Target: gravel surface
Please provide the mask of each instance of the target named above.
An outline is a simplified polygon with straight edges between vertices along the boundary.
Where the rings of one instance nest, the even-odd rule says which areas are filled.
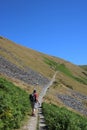
[[[87,96],[82,94],[78,92],[76,92],[72,90],[71,91],[71,95],[68,95],[64,94],[66,95],[60,94],[58,94],[58,98],[66,105],[72,108],[73,109],[77,110],[78,111],[84,115],[87,115],[87,108],[83,103],[83,101],[87,101]]]
[[[7,76],[12,77],[16,79],[18,79],[24,81],[26,83],[33,85],[37,85],[37,83],[41,86],[43,86],[48,83],[49,83],[49,79],[48,79],[39,73],[32,70],[33,69],[27,68],[25,66],[25,70],[19,68],[14,64],[10,62],[4,58],[0,56],[0,73],[6,74]]]

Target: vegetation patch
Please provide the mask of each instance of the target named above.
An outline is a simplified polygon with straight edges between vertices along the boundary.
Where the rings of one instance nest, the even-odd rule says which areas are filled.
[[[58,63],[45,57],[44,58],[44,62],[50,66],[50,68],[51,68],[56,71],[58,66]]]
[[[67,75],[71,77],[72,75],[72,74],[68,68],[65,68],[67,67],[63,64],[60,64],[54,61],[47,58],[44,58],[44,62],[47,64],[52,68],[54,68],[55,71],[60,71]]]
[[[2,35],[1,37],[0,35],[0,39],[3,39]]]
[[[79,66],[82,68],[87,71],[87,65],[81,65],[83,66]]]
[[[21,122],[24,118],[31,110],[30,104],[28,96],[28,93],[27,93],[23,90],[16,86],[10,82],[9,82],[3,78],[0,78],[0,130],[10,130],[15,129],[20,127]]]
[[[73,90],[73,87],[71,85],[67,85],[65,86]]]
[[[85,73],[86,72],[81,72],[86,76],[87,76],[87,72]]]
[[[75,113],[70,111],[67,109],[63,107],[61,107],[61,108],[55,105],[51,104],[43,103],[43,113],[45,117],[46,122],[48,126],[48,130],[87,130],[87,118],[79,115]]]
[[[44,58],[44,62],[50,66],[50,67],[56,71],[60,71],[63,72],[63,73],[71,78],[72,78],[77,81],[83,84],[87,85],[87,79],[85,77],[84,79],[80,77],[81,78],[77,77],[73,76],[73,75],[69,69],[64,65],[66,64],[59,64],[56,62],[47,58]]]
[[[59,87],[58,86],[59,83],[56,81],[54,81],[52,87],[53,85],[53,88]]]
[[[83,84],[87,85],[87,79],[85,78],[80,77],[82,78],[80,78],[73,76],[74,79]]]

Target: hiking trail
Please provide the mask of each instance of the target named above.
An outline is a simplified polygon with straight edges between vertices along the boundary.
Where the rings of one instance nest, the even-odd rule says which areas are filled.
[[[31,117],[28,121],[26,125],[21,128],[21,130],[36,130],[37,128],[37,124],[38,122],[38,126],[39,128],[37,129],[42,130],[46,130],[47,128],[46,123],[45,125],[45,121],[42,111],[42,106],[41,106],[43,101],[43,97],[44,97],[46,93],[48,88],[52,85],[55,80],[55,78],[57,73],[56,71],[53,77],[50,82],[46,85],[45,85],[40,94],[38,99],[40,103],[40,106],[37,112],[36,113],[36,117]]]

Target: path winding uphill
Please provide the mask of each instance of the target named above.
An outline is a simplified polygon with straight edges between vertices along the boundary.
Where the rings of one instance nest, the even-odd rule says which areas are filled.
[[[36,130],[37,127],[38,117],[39,114],[39,130],[43,130],[43,127],[46,126],[45,122],[43,122],[41,125],[40,119],[43,117],[42,121],[43,120],[44,120],[44,117],[42,113],[42,109],[40,105],[39,112],[36,113],[36,117],[31,117],[31,118],[26,125],[21,128],[21,130]],[[52,85],[55,80],[55,79],[57,72],[56,72],[53,77],[51,81],[46,85],[44,86],[39,97],[39,101],[41,105],[42,104],[43,98],[44,97],[46,93],[48,88]],[[42,124],[43,124],[43,125],[42,126]]]
[[[52,85],[55,80],[55,79],[57,72],[56,72],[53,77],[51,81],[46,85],[44,87],[42,90],[41,94],[40,92],[39,101],[41,105],[43,98],[44,97],[46,93],[48,88]]]

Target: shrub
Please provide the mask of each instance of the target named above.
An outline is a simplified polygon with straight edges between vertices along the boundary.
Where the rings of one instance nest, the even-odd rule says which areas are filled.
[[[87,118],[86,118],[75,113],[70,111],[63,107],[61,108],[52,104],[43,103],[43,113],[45,117],[46,122],[48,126],[48,130],[87,130]]]
[[[16,129],[14,128],[19,128],[21,123],[21,122],[30,110],[31,109],[28,96],[28,93],[27,93],[23,90],[13,84],[2,78],[0,78],[0,130],[12,130],[13,128]]]

